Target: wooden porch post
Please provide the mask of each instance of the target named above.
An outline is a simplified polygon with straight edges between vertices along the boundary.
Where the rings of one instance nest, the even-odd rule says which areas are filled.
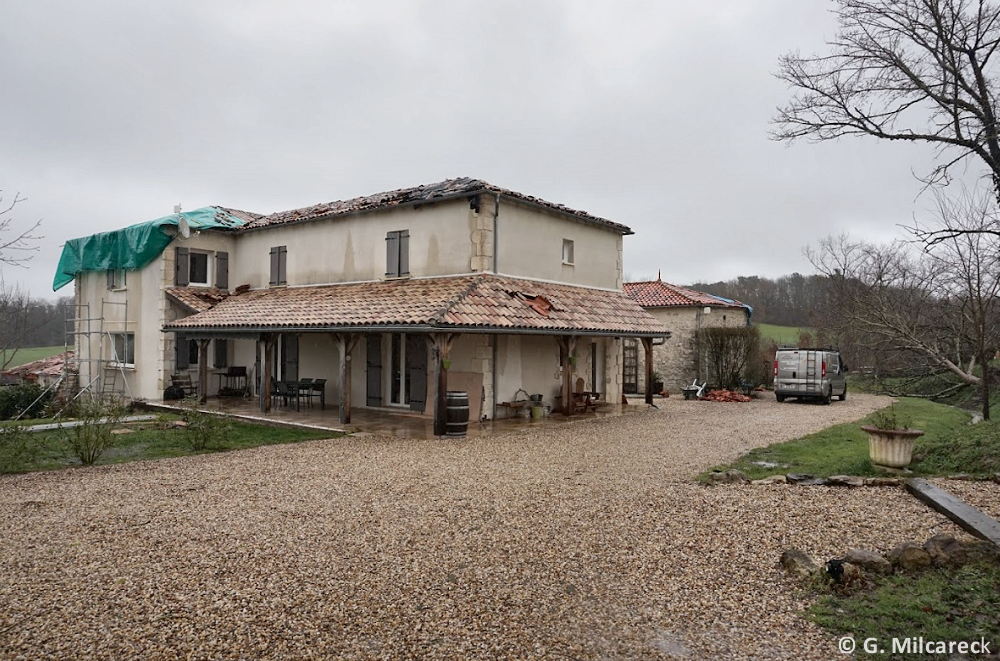
[[[438,373],[434,420],[434,435],[443,436],[446,431],[447,405],[446,400],[448,368],[445,361],[449,361],[450,350],[454,341],[458,337],[458,333],[439,333],[428,336],[433,344],[433,355]]]
[[[653,351],[652,338],[645,337],[641,339],[645,354],[645,403],[652,405],[653,403],[652,376],[653,374]]]
[[[197,339],[199,354],[199,373],[198,396],[198,401],[203,404],[207,402],[208,382],[208,371],[209,349],[211,340],[207,339]]]
[[[339,423],[348,424],[351,420],[351,385],[352,381],[351,354],[357,343],[360,335],[345,333],[343,334],[334,334],[333,336],[339,347],[340,369],[340,398]]]
[[[557,336],[557,342],[561,350],[562,356],[563,383],[562,388],[562,407],[564,414],[568,416],[572,414],[572,394],[574,371],[572,356],[575,351],[577,340],[577,336]]]
[[[261,334],[261,341],[263,348],[263,359],[261,385],[261,413],[268,413],[271,408],[271,379],[272,381],[271,366],[272,358],[275,345],[275,340],[271,334]]]

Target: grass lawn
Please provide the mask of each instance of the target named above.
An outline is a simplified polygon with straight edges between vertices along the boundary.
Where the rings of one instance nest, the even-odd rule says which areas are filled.
[[[909,427],[924,430],[926,434],[918,440],[914,452],[914,461],[909,467],[916,475],[933,475],[963,473],[990,475],[1000,470],[1000,423],[994,421],[970,425],[968,413],[951,407],[921,399],[902,398],[896,405],[897,414],[907,421]],[[753,480],[770,475],[791,473],[810,473],[818,476],[843,475],[874,476],[882,474],[874,468],[869,458],[867,434],[860,429],[860,423],[852,422],[834,426],[802,438],[753,450],[732,464],[717,469],[734,468],[743,471]]]
[[[53,356],[63,352],[66,347],[60,346],[52,346],[48,347],[38,347],[17,349],[16,352],[11,351],[13,358],[7,369],[37,360]],[[8,352],[4,351],[0,351],[0,365],[2,365]]]
[[[982,637],[991,642],[990,651],[995,653],[1000,642],[1000,565],[996,562],[982,562],[955,569],[937,568],[914,574],[896,574],[889,576],[870,575],[875,584],[872,589],[848,596],[827,594],[809,609],[808,617],[835,635],[851,635],[857,643],[856,659],[937,659],[952,658],[945,654],[922,655],[913,653],[893,654],[892,639],[896,637],[902,644],[905,639],[921,636],[927,641],[979,641]],[[877,646],[884,650],[885,654],[864,652],[862,641],[869,638],[878,638]]]
[[[204,453],[234,450],[261,446],[337,437],[337,433],[260,426],[239,422],[231,422],[229,428],[203,451],[192,450],[189,440],[192,431],[184,428],[171,427],[171,422],[178,416],[162,416],[156,421],[125,423],[120,427],[135,430],[130,433],[116,435],[114,444],[96,461],[95,465],[116,464],[130,461],[185,456]],[[63,438],[63,432],[38,432],[29,434],[30,451],[27,456],[12,457],[13,448],[0,444],[0,466],[11,472],[23,472],[62,468],[81,465],[79,460],[72,452]]]
[[[805,327],[795,327],[766,324],[755,324],[759,328],[761,336],[764,341],[772,340],[779,345],[797,345],[799,342],[799,336],[801,332],[814,333],[813,329]]]

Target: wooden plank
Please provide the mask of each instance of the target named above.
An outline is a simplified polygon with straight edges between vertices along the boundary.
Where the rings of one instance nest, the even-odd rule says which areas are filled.
[[[1000,523],[946,491],[921,478],[912,478],[907,480],[905,484],[908,491],[935,510],[943,514],[972,535],[991,542],[1000,548]]]

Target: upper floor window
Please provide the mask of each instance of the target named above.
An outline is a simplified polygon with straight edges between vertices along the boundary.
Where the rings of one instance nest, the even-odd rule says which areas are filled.
[[[278,246],[270,248],[270,274],[269,285],[282,285],[287,284],[287,246]]]
[[[408,256],[409,234],[409,230],[388,231],[386,238],[387,256],[386,277],[400,277],[409,275],[409,261]]]
[[[220,251],[214,253],[214,261],[212,257],[213,253],[206,251],[198,251],[183,247],[177,247],[175,253],[175,284],[179,286],[210,286],[212,282],[213,270],[215,278],[215,286],[228,290],[228,253]]]
[[[121,290],[126,288],[126,275],[127,271],[124,269],[111,269],[107,271],[107,288],[110,290]]]
[[[572,265],[574,264],[574,241],[572,240],[564,239],[562,243],[562,260],[563,264]]]

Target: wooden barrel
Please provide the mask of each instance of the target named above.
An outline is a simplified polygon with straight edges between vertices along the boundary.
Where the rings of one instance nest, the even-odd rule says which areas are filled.
[[[469,417],[469,401],[467,392],[463,391],[447,391],[446,398],[446,421],[445,430],[446,436],[450,436],[459,437],[466,436],[467,432]]]

